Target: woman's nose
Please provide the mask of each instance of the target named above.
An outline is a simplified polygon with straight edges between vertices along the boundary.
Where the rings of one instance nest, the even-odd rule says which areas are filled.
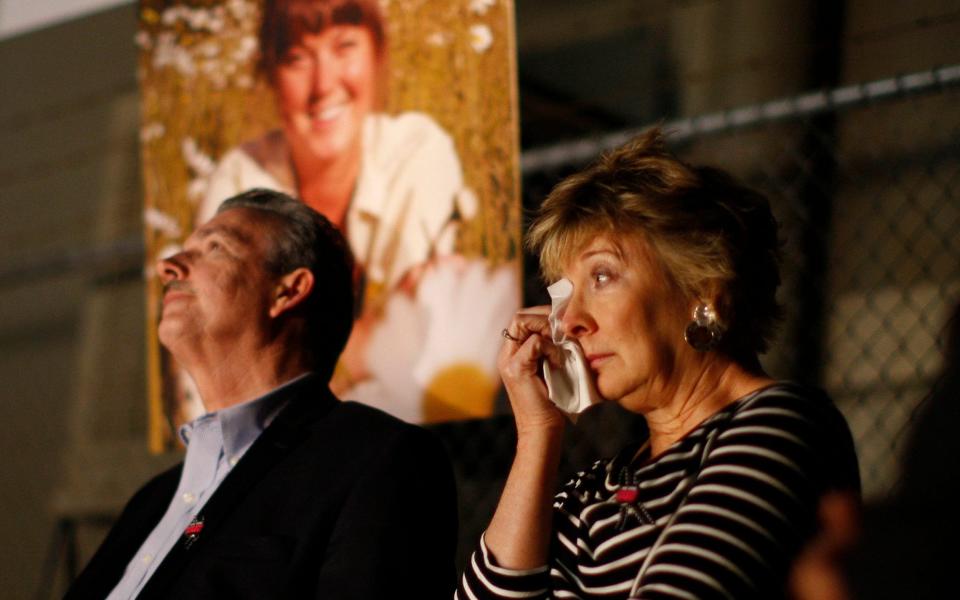
[[[321,98],[333,89],[336,78],[337,66],[336,59],[328,54],[323,52],[318,52],[313,63],[312,78],[312,87],[311,91],[316,98]]]
[[[563,332],[567,337],[576,339],[592,330],[593,321],[585,307],[583,300],[578,293],[574,290],[569,299],[568,303],[561,312],[560,317],[560,321]]]

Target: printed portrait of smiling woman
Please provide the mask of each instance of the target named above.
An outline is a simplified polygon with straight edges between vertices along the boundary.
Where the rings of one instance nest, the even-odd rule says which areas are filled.
[[[412,381],[411,372],[427,373],[424,363],[437,364],[424,344],[430,333],[400,331],[400,308],[389,308],[390,299],[402,294],[414,299],[419,283],[438,270],[451,281],[462,281],[465,270],[481,268],[454,255],[458,224],[477,213],[477,198],[465,184],[460,161],[452,137],[426,113],[411,111],[392,114],[384,113],[388,57],[384,16],[377,0],[267,0],[263,5],[259,34],[258,74],[272,89],[280,126],[229,150],[220,158],[194,220],[198,227],[211,218],[222,200],[250,188],[268,188],[291,194],[322,213],[345,233],[357,261],[356,285],[360,308],[355,328],[332,381],[334,392],[382,407],[409,420],[432,419],[419,404],[427,383]],[[513,276],[502,276],[504,308],[496,318],[505,319],[518,304],[519,292]],[[472,416],[449,407],[439,411],[440,417]],[[376,347],[376,339],[393,338],[389,349]],[[492,359],[488,377],[491,389],[497,384]]]
[[[382,50],[377,47],[370,29],[357,25],[334,25],[318,33],[303,33],[298,42],[287,50],[275,67],[272,77],[283,122],[283,138],[287,143],[287,150],[299,176],[287,170],[277,171],[281,177],[295,176],[284,183],[296,185],[302,199],[328,216],[335,223],[342,226],[360,164],[361,152],[361,134],[365,119],[373,111],[376,92],[376,71]]]

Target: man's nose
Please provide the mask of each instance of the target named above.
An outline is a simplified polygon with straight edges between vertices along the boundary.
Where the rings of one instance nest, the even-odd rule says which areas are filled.
[[[171,281],[184,279],[188,271],[183,251],[170,256],[159,259],[157,263],[157,273],[163,283],[165,284]]]

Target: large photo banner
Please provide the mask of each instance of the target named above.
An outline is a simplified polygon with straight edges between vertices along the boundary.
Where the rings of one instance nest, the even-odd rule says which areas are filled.
[[[256,187],[281,190],[316,208],[344,232],[358,263],[355,285],[357,308],[353,332],[330,384],[339,397],[372,404],[409,421],[422,423],[487,416],[493,412],[500,385],[495,366],[501,331],[520,304],[520,235],[519,158],[512,0],[140,0],[138,38],[142,100],[142,158],[145,190],[150,426],[150,447],[157,452],[173,445],[175,427],[205,412],[191,379],[161,347],[155,335],[163,291],[152,264],[177,250],[193,229],[211,217],[226,198]]]

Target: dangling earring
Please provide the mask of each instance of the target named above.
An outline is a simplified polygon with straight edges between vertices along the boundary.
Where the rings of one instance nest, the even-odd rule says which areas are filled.
[[[701,302],[694,310],[693,319],[687,326],[684,333],[684,339],[691,347],[700,352],[706,352],[715,348],[722,338],[723,332],[717,321],[716,315],[711,306]]]

